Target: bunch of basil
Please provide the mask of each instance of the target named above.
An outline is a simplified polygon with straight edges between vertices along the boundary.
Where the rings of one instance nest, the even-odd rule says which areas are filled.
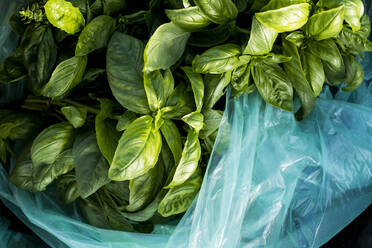
[[[6,167],[10,161],[7,154],[15,155],[13,149],[15,140],[25,140],[26,147],[18,157],[9,179],[19,187],[35,193],[45,190],[48,185],[53,184],[61,201],[68,204],[76,200],[89,223],[99,227],[128,231],[151,232],[154,224],[164,222],[187,210],[200,188],[204,171],[215,140],[223,112],[222,99],[229,84],[235,96],[257,90],[266,102],[288,111],[293,111],[294,97],[298,97],[303,106],[296,114],[298,121],[310,114],[325,82],[332,86],[342,85],[343,90],[355,90],[363,82],[363,70],[357,57],[365,51],[372,51],[372,44],[367,39],[370,32],[370,24],[361,0],[235,0],[139,0],[135,1],[115,0],[36,0],[9,18],[12,29],[21,36],[19,48],[0,65],[0,83],[9,83],[27,79],[29,93],[22,101],[0,110],[0,158]]]

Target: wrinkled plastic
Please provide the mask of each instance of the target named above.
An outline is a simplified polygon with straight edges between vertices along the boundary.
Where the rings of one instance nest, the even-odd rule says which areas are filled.
[[[338,93],[334,100],[327,88],[323,93],[314,112],[304,121],[299,123],[294,120],[293,114],[282,111],[264,103],[257,93],[235,99],[227,97],[226,109],[217,139],[199,195],[177,226],[173,224],[157,226],[152,234],[129,233],[96,228],[84,223],[75,204],[65,206],[60,204],[53,192],[53,187],[49,187],[47,191],[34,195],[17,188],[8,181],[6,171],[0,165],[0,198],[8,208],[50,246],[58,248],[66,247],[87,248],[97,247],[164,248],[188,248],[273,247],[277,248],[306,247],[319,247],[335,235],[372,203],[372,89],[372,57],[368,54],[364,63],[366,81],[362,87],[353,93]],[[0,7],[4,6],[8,1],[0,0]]]

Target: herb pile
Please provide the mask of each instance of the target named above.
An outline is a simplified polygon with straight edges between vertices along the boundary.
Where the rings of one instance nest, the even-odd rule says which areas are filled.
[[[363,69],[358,59],[366,51],[372,51],[372,43],[366,40],[370,33],[370,22],[361,0],[189,0],[139,0],[135,1],[115,0],[41,0],[32,2],[22,10],[13,14],[9,21],[14,32],[21,36],[19,48],[0,65],[0,83],[10,83],[24,80],[28,86],[28,94],[20,101],[0,110],[0,158],[7,169],[10,164],[9,154],[14,155],[14,141],[23,140],[26,145],[10,175],[10,181],[21,188],[36,193],[52,186],[60,200],[67,204],[76,201],[89,224],[104,228],[138,232],[151,232],[154,224],[167,221],[186,211],[200,189],[203,174],[216,137],[223,112],[223,98],[229,85],[234,96],[251,93],[257,90],[265,101],[279,108],[292,112],[295,98],[299,99],[301,107],[295,114],[297,120],[302,120],[310,114],[325,83],[350,91],[355,90],[363,81]]]

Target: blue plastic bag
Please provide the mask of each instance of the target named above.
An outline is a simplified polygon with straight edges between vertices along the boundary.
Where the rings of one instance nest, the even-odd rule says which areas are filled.
[[[8,181],[6,171],[0,165],[0,200],[49,245],[56,248],[65,247],[87,248],[97,247],[186,248],[273,247],[277,248],[304,247],[320,247],[361,213],[372,201],[372,86],[370,82],[372,77],[371,58],[369,54],[364,64],[366,72],[366,82],[358,91],[351,93],[339,93],[334,100],[326,88],[314,112],[304,121],[299,123],[294,120],[293,114],[282,111],[264,103],[258,94],[245,95],[235,100],[229,97],[217,139],[199,195],[177,226],[172,224],[157,226],[153,234],[129,233],[96,228],[84,223],[75,204],[64,206],[59,203],[51,188],[45,192],[34,195],[17,188]],[[0,8],[7,1],[0,1]]]

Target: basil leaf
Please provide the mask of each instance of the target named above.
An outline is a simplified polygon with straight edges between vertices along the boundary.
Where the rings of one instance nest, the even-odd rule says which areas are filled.
[[[189,208],[200,189],[202,182],[202,177],[200,167],[195,172],[190,179],[181,185],[171,188],[165,196],[160,203],[158,207],[158,211],[162,216],[166,217],[184,212]]]
[[[306,78],[310,84],[313,92],[313,96],[318,96],[321,92],[323,88],[323,85],[325,81],[325,77],[323,65],[321,59],[311,53],[310,49],[305,49],[301,51],[302,64],[304,73],[306,76]]]
[[[306,34],[310,37],[315,40],[322,40],[331,38],[337,36],[341,31],[343,27],[344,15],[344,7],[340,5],[340,7],[325,11],[323,11],[310,17],[307,24],[304,28]]]
[[[109,16],[103,15],[95,18],[84,28],[79,36],[78,42],[76,46],[75,56],[83,56],[87,55],[95,50],[106,46],[111,35],[115,29],[115,20]]]
[[[200,143],[198,137],[198,132],[194,131],[195,130],[190,130],[188,134],[187,138],[182,154],[181,159],[176,169],[175,173],[171,182],[166,188],[172,188],[181,185],[186,181],[191,178],[197,169],[201,155],[201,148]]]
[[[118,131],[122,131],[126,130],[133,121],[138,118],[137,117],[136,114],[132,112],[127,110],[123,115],[121,115],[116,127],[117,132]]]
[[[112,112],[114,105],[112,101],[108,99],[102,99],[99,99],[101,107],[99,114],[95,117],[95,127],[96,133],[97,143],[101,152],[106,159],[111,164],[113,158],[115,153],[116,147],[118,146],[118,142],[120,138],[120,133],[116,129],[115,122],[109,118]]]
[[[189,114],[182,117],[182,120],[195,130],[197,132],[198,132],[203,128],[204,124],[204,115],[199,112],[193,112]]]
[[[109,166],[106,159],[102,155],[97,143],[96,134],[91,134],[89,135],[83,135],[78,137],[74,143],[73,148],[73,155],[75,166],[76,179],[78,192],[82,198],[86,198],[94,193],[103,186],[110,182],[110,180],[107,175]]]
[[[164,113],[163,116],[164,118],[173,119],[179,119],[183,117],[185,115],[193,111],[194,105],[193,106],[194,99],[193,101],[192,95],[190,95],[185,86],[182,82],[175,89],[169,98],[167,102],[167,106],[169,106],[170,110]]]
[[[166,141],[172,153],[174,158],[175,164],[178,164],[182,154],[182,149],[181,136],[177,126],[175,125],[173,121],[165,119],[163,124],[160,129],[162,134]]]
[[[283,51],[286,56],[290,56],[292,57],[291,61],[287,62],[283,64],[286,72],[292,83],[294,88],[298,91],[300,91],[315,97],[315,93],[314,93],[310,83],[306,77],[303,67],[299,51],[295,44],[285,39],[282,39],[282,41]]]
[[[363,67],[361,64],[354,56],[350,55],[346,55],[345,54],[344,59],[346,70],[346,80],[347,86],[343,87],[342,90],[345,91],[351,91],[355,90],[360,87],[364,80],[364,72]]]
[[[4,139],[8,138],[12,140],[27,139],[31,137],[34,133],[40,127],[42,123],[40,119],[36,115],[28,113],[16,112],[10,112],[0,120],[0,138]]]
[[[344,6],[345,12],[345,21],[352,27],[353,31],[357,31],[360,30],[361,26],[360,20],[364,13],[364,5],[362,0],[320,0],[317,4],[318,7],[323,8],[329,8],[327,9],[335,8],[340,6]]]
[[[31,151],[31,155],[32,161],[35,167],[46,165],[50,165],[54,163],[60,154],[71,146],[74,138],[74,128],[69,123],[65,122],[61,122],[50,126],[42,131],[34,140],[32,144]]]
[[[49,81],[43,88],[41,92],[42,95],[48,97],[53,98],[62,97],[68,93],[68,92],[82,81],[86,67],[87,63],[87,56],[81,57],[73,57],[69,59],[64,61],[58,65],[51,76]]]
[[[151,72],[144,72],[144,86],[148,101],[151,111],[155,111],[165,106],[166,102],[168,98],[174,90],[174,79],[171,71],[168,69],[164,71],[159,70]]]
[[[233,92],[235,97],[238,97],[245,92],[248,94],[255,90],[255,86],[253,82],[253,80],[251,80],[251,64],[245,64],[235,69],[232,73],[231,83],[232,89]]]
[[[105,74],[106,72],[106,70],[101,68],[88,68],[85,73],[83,78],[82,83],[90,83],[96,81],[98,77]]]
[[[310,12],[310,8],[311,8],[310,4],[306,3],[301,3],[299,4],[295,4],[285,7],[278,9],[265,11],[265,12],[256,13],[255,16],[260,23],[269,28],[274,29],[277,33],[288,32],[293,31],[299,29],[307,23]]]
[[[7,160],[7,145],[3,139],[0,139],[0,163],[1,163],[5,164]]]
[[[288,62],[293,58],[291,57],[279,54],[269,54],[263,57],[263,58],[265,62],[270,63],[276,63],[278,64]]]
[[[161,149],[161,134],[153,129],[153,117],[146,115],[135,120],[122,135],[119,141],[119,144],[116,150],[109,172],[109,176],[112,180],[119,181],[133,179],[146,173],[152,168],[154,167],[158,159]]]
[[[204,79],[205,84],[205,88],[204,101],[203,110],[206,110],[211,109],[224,94],[225,93],[225,89],[230,82],[231,80],[231,72],[228,72],[222,75],[215,75],[207,74]]]
[[[297,46],[297,47],[301,47],[304,41],[305,37],[305,36],[302,31],[296,31],[291,33],[286,36],[285,35],[285,39],[291,42]]]
[[[10,83],[18,81],[27,76],[27,70],[24,65],[23,60],[23,52],[21,49],[17,49],[15,52],[5,59],[5,61],[1,64],[0,65],[0,83]]]
[[[229,28],[227,24],[223,25],[220,25],[214,28],[208,29],[201,31],[197,32],[193,32],[190,37],[187,44],[191,46],[200,47],[209,47],[218,45],[224,42],[229,38],[231,34]]]
[[[161,69],[165,70],[168,69],[178,61],[181,57],[185,49],[186,44],[190,34],[172,23],[167,23],[160,26],[151,37],[146,46],[144,54],[145,67],[144,70],[147,71],[153,71]],[[168,56],[163,56],[166,54]]]
[[[206,110],[208,111],[203,112],[204,118],[204,126],[201,130],[199,134],[199,136],[201,139],[205,139],[217,130],[218,130],[219,127],[222,119],[223,113],[223,111],[214,110],[212,109]]]
[[[234,3],[230,0],[194,0],[195,3],[208,18],[213,22],[219,24],[223,24],[235,19],[236,18],[238,14],[238,10]]]
[[[158,163],[155,167],[151,169],[145,174],[141,176],[131,180],[129,186],[130,192],[129,205],[125,207],[127,211],[132,212],[138,211],[147,205],[152,201],[153,201],[157,194],[161,189],[163,185],[162,179],[164,172],[164,167]]]
[[[103,11],[105,15],[109,15],[110,16],[115,14],[125,9],[126,5],[126,0],[104,0],[102,1],[103,7]]]
[[[253,17],[251,35],[247,45],[243,53],[243,54],[258,55],[264,55],[269,53],[272,49],[275,41],[278,35],[278,33],[273,29],[265,26],[261,23],[258,21],[256,17]]]
[[[279,65],[275,64],[267,64],[264,62],[259,62],[252,68],[252,73],[255,84],[259,92],[265,101],[270,104],[274,106],[290,112],[292,112],[293,108],[293,90],[292,85],[287,76],[283,70]]]
[[[143,84],[143,75],[142,71],[143,67],[143,43],[139,40],[128,35],[117,32],[115,32],[110,41],[107,51],[107,55],[106,68],[108,81],[112,92],[117,101],[125,108],[135,113],[146,114],[150,112],[147,101],[146,95]]]
[[[293,5],[304,3],[308,3],[311,1],[309,0],[284,0],[286,1],[280,0],[271,0],[270,2],[265,5],[262,9],[260,9],[261,12],[266,11],[279,9],[287,7]]]
[[[37,191],[41,191],[45,190],[47,186],[60,176],[67,173],[73,169],[74,169],[74,162],[72,154],[72,149],[70,148],[59,154],[53,164],[43,164],[37,165],[33,162],[32,171],[32,178],[33,188]]]
[[[34,188],[33,179],[33,166],[31,158],[30,147],[31,146],[27,146],[22,152],[19,157],[16,158],[16,161],[15,166],[9,177],[9,180],[15,185],[20,188],[34,193],[38,192],[38,190]]]
[[[192,68],[190,67],[181,67],[181,68],[185,73],[189,80],[190,80],[194,95],[195,102],[197,111],[201,111],[203,105],[204,89],[204,84],[202,76],[198,73],[193,72]]]
[[[183,29],[190,32],[197,31],[211,24],[211,23],[207,17],[203,14],[199,8],[195,6],[196,7],[191,7],[182,9],[172,10],[165,10],[165,12],[167,16],[174,24]]]
[[[60,201],[65,204],[69,204],[76,200],[80,195],[79,194],[77,187],[76,177],[74,172],[70,172],[61,176],[57,179],[56,184],[58,196]]]
[[[85,20],[83,16],[78,8],[73,6],[70,2],[63,0],[48,0],[44,7],[47,18],[50,23],[54,26],[70,34],[74,34],[81,30],[81,29],[85,24]]]
[[[297,121],[301,121],[303,120],[312,112],[316,105],[316,97],[314,97],[306,93],[304,93],[300,91],[296,91],[301,103],[301,108],[295,113],[295,117]]]
[[[238,67],[241,63],[238,56],[241,54],[241,50],[239,46],[234,44],[226,44],[218,46],[209,49],[200,55],[197,55],[194,59],[192,63],[193,71],[196,72],[201,73],[220,74],[224,72],[230,71]]]
[[[82,108],[78,108],[74,106],[67,106],[61,108],[61,111],[66,118],[69,122],[74,128],[78,128],[84,125],[87,115],[87,110]]]
[[[372,42],[369,41],[365,36],[366,34],[358,32],[354,32],[350,29],[346,28],[344,28],[336,38],[336,40],[335,40],[340,47],[344,50],[351,53],[356,56],[361,55],[361,52],[367,52],[372,51]],[[369,31],[366,32],[369,33]]]
[[[316,56],[324,61],[330,63],[333,67],[338,68],[343,67],[343,59],[341,54],[336,44],[333,40],[329,39],[327,40],[312,42],[311,41],[308,45],[310,51]]]

